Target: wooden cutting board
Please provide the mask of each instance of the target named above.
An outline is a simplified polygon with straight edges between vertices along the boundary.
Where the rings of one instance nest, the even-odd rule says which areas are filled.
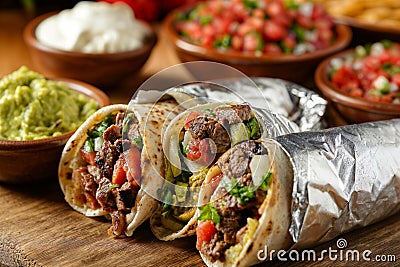
[[[152,235],[147,222],[139,228],[132,238],[115,238],[107,236],[107,230],[110,224],[107,220],[88,218],[72,210],[65,201],[56,180],[47,183],[27,187],[0,185],[0,266],[204,266],[195,248],[195,237],[187,238],[170,242],[159,241]],[[400,215],[396,215],[380,223],[356,231],[343,236],[349,245],[345,249],[372,250],[372,255],[385,254],[395,255],[400,264]],[[274,261],[274,265],[297,266],[304,266],[315,265],[330,266],[333,262],[326,257],[322,262],[286,262]],[[335,239],[316,248],[317,253],[329,248],[337,249]],[[339,262],[334,264],[357,266],[359,262]],[[393,261],[386,266],[394,266]]]

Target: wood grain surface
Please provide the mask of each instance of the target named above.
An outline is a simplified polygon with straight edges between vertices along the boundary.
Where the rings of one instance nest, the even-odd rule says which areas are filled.
[[[132,238],[111,238],[106,233],[111,223],[103,219],[88,218],[72,210],[64,200],[56,177],[46,183],[26,186],[25,187],[0,184],[0,266],[193,266],[203,266],[202,260],[196,250],[194,237],[168,242],[159,241],[150,233],[148,221],[138,229]],[[348,244],[345,250],[371,251],[370,261],[340,260],[332,261],[326,254],[323,261],[309,261],[295,262],[274,260],[267,265],[282,266],[357,266],[361,264],[369,266],[400,266],[400,214],[378,223],[343,235]],[[20,10],[0,10],[0,76],[10,73],[23,65],[34,68],[21,37],[22,30],[28,19]],[[153,53],[141,72],[128,79],[116,88],[103,88],[111,98],[113,103],[127,103],[138,86],[149,77],[161,70],[179,62],[161,31],[159,41]],[[337,114],[334,109],[329,108],[329,124],[333,126],[347,124]],[[323,250],[337,249],[336,239],[314,248],[319,256]],[[397,262],[379,262],[374,259],[378,255],[395,255]]]

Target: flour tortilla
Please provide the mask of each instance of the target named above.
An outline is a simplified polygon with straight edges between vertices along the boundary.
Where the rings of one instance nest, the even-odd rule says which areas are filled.
[[[266,197],[260,208],[263,212],[255,232],[247,243],[243,244],[243,248],[239,255],[230,262],[222,262],[220,261],[212,262],[200,252],[200,255],[207,266],[219,267],[226,266],[250,266],[259,263],[258,254],[260,250],[265,251],[266,246],[269,252],[273,250],[277,251],[288,248],[292,242],[289,232],[289,228],[291,219],[290,211],[291,207],[291,197],[293,178],[293,169],[289,158],[276,142],[269,140],[261,142],[268,150],[271,164],[272,180]],[[204,204],[211,198],[211,191],[204,187],[204,190],[199,194]],[[209,183],[208,179],[203,183]],[[209,180],[213,176],[208,176]]]
[[[223,106],[229,106],[235,104],[239,104],[241,103],[221,102],[211,102],[213,103],[199,104],[190,108],[173,119],[171,123],[163,134],[163,139],[168,141],[163,142],[164,151],[170,155],[166,157],[176,166],[180,165],[180,160],[178,156],[179,141],[173,137],[178,137],[181,130],[184,126],[185,121],[188,115],[193,112],[202,112],[207,109],[213,110],[218,107]],[[170,229],[163,224],[166,219],[162,218],[162,209],[160,204],[155,213],[150,217],[150,226],[153,233],[159,240],[168,241],[194,235],[196,231],[197,222],[197,218],[196,214],[187,222],[180,227],[178,225],[175,230]],[[262,136],[265,137],[266,133],[267,133],[266,126],[260,118],[257,113],[254,113],[261,127]],[[214,176],[215,168],[210,168],[206,176],[206,181],[208,177],[212,178]]]
[[[155,104],[135,104],[130,110],[135,115],[139,122],[139,131],[142,137],[143,143],[143,147],[141,155],[142,180],[141,187],[135,200],[135,204],[130,213],[126,216],[128,225],[125,234],[130,237],[136,228],[142,223],[150,217],[157,207],[157,201],[147,193],[155,193],[158,188],[162,188],[165,167],[164,166],[164,157],[162,151],[161,136],[162,128],[170,122],[171,118],[183,111],[174,101],[166,101]],[[102,208],[96,209],[92,209],[86,206],[78,206],[74,201],[72,191],[73,185],[70,178],[74,169],[78,168],[82,162],[78,159],[80,158],[79,151],[83,145],[87,137],[87,132],[96,124],[101,122],[108,114],[120,111],[127,111],[128,105],[117,104],[104,107],[96,112],[85,121],[70,138],[64,148],[59,165],[59,182],[62,190],[69,205],[77,211],[89,217],[98,216],[107,216],[108,214]]]

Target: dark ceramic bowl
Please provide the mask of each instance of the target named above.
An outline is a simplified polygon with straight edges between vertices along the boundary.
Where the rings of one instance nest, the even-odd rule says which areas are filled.
[[[185,62],[207,60],[225,64],[235,68],[249,76],[268,77],[283,79],[298,83],[305,83],[312,79],[315,69],[320,61],[327,57],[336,53],[346,48],[349,44],[352,37],[352,33],[350,27],[343,25],[335,25],[337,37],[334,43],[328,48],[318,50],[314,52],[298,55],[291,54],[279,55],[264,54],[260,56],[235,51],[233,52],[221,52],[215,49],[210,49],[188,42],[179,35],[174,25],[176,12],[187,12],[192,6],[186,6],[169,13],[163,23],[163,29],[181,61]]]
[[[351,96],[339,90],[328,78],[328,74],[331,69],[330,63],[333,58],[343,58],[355,53],[354,49],[350,49],[330,57],[321,62],[317,68],[314,78],[317,86],[323,94],[333,105],[344,119],[350,123],[360,123],[365,122],[391,119],[400,117],[400,104],[385,103],[372,101],[366,99],[362,97],[357,97]]]
[[[74,131],[71,131],[58,136],[36,140],[22,141],[4,140],[0,140],[0,182],[12,184],[32,183],[36,182],[45,181],[52,178],[57,178],[57,170],[62,151],[67,141]],[[55,80],[65,82],[69,88],[95,100],[102,107],[110,104],[110,100],[104,92],[95,87],[85,83],[68,79],[57,79]]]
[[[119,83],[125,78],[138,72],[148,59],[157,41],[156,35],[152,27],[144,21],[141,21],[149,30],[151,34],[147,39],[142,47],[131,51],[112,53],[93,53],[93,54],[78,52],[65,51],[47,46],[39,42],[35,35],[36,28],[45,19],[58,13],[52,12],[35,18],[27,24],[22,35],[27,46],[36,69],[37,69],[46,76],[71,78],[89,83],[98,86],[110,87]]]

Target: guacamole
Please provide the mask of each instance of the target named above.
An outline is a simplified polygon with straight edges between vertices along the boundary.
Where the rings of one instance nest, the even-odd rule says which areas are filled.
[[[3,77],[0,81],[0,139],[7,140],[32,140],[55,136],[77,129],[85,120],[89,116],[96,111],[99,107],[97,102],[68,88],[65,83],[49,80],[40,74],[30,70],[27,67],[23,66],[15,72]]]

